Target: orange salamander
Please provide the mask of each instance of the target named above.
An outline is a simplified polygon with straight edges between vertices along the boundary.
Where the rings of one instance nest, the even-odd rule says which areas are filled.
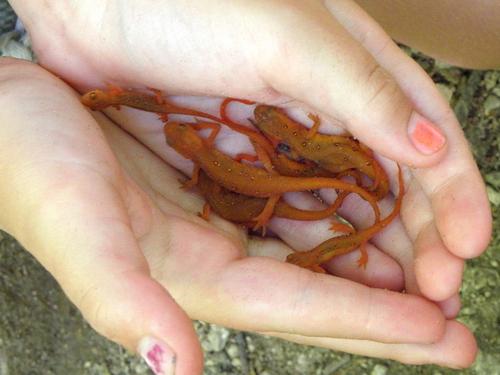
[[[152,90],[155,94],[149,94],[133,89],[123,89],[119,87],[109,85],[108,90],[94,89],[81,96],[81,102],[92,110],[101,110],[111,106],[119,109],[121,105],[159,114],[163,122],[167,122],[169,114],[179,114],[205,118],[225,125],[233,130],[245,135],[249,138],[257,152],[257,156],[253,160],[260,160],[268,171],[275,170],[281,174],[293,176],[332,176],[329,172],[316,166],[308,165],[294,161],[281,154],[276,153],[270,141],[258,131],[232,121],[225,114],[226,106],[233,101],[238,101],[247,104],[252,104],[249,101],[229,98],[225,99],[220,106],[221,118],[207,113],[176,105],[167,101],[161,94],[160,90]]]
[[[326,262],[334,257],[350,252],[359,247],[361,248],[362,254],[358,261],[359,266],[365,266],[367,259],[367,254],[363,247],[366,242],[390,223],[399,213],[404,193],[404,185],[401,168],[398,165],[398,173],[399,191],[392,211],[388,216],[369,227],[352,234],[335,237],[325,241],[309,251],[303,252],[297,252],[290,254],[287,258],[287,262],[318,272],[325,272],[319,265]]]
[[[266,203],[266,198],[251,197],[233,192],[219,185],[209,178],[203,170],[200,171],[197,187],[207,201],[208,206],[224,219],[249,226],[253,226],[252,221],[256,217],[264,210]],[[319,220],[334,214],[341,203],[340,198],[334,204],[323,210],[304,210],[296,208],[280,200],[277,203],[273,215],[278,217],[296,220],[310,221]],[[205,207],[204,212],[201,216],[208,220],[208,214],[209,210]]]
[[[166,121],[169,114],[176,114],[193,116],[197,117],[201,117],[215,121],[221,121],[218,117],[207,113],[184,107],[168,102],[161,94],[160,90],[150,89],[154,94],[148,94],[137,90],[129,89],[123,89],[116,86],[108,85],[108,90],[94,89],[84,94],[80,99],[82,103],[93,110],[101,110],[111,106],[117,109],[122,105],[163,115],[163,120]]]
[[[257,131],[249,127],[231,121],[225,114],[225,109],[229,103],[236,100],[247,104],[252,103],[248,101],[226,98],[221,104],[220,109],[222,117],[218,117],[207,113],[184,107],[171,103],[163,96],[159,90],[151,89],[154,94],[150,94],[134,89],[124,89],[109,84],[107,90],[95,89],[83,94],[80,99],[82,103],[93,110],[101,110],[111,106],[119,109],[121,105],[158,114],[165,124],[168,120],[168,115],[175,114],[186,115],[208,119],[225,125],[234,130],[247,136],[259,151],[257,153],[258,157],[254,160],[262,159],[264,166],[268,171],[272,170],[274,165],[284,166],[280,169],[284,171],[288,169],[292,173],[300,174],[307,169],[299,164],[293,161],[283,164],[287,161],[280,162],[283,158],[276,155],[272,145],[267,138]],[[307,171],[302,173],[315,173]],[[275,160],[271,162],[270,157]]]
[[[382,198],[388,193],[389,186],[386,174],[377,161],[373,159],[369,152],[351,137],[328,135],[316,133],[316,129],[319,125],[319,120],[314,118],[315,123],[312,129],[308,129],[290,118],[279,108],[265,105],[259,105],[254,109],[255,126],[267,136],[287,145],[301,157],[313,161],[326,170],[337,173],[356,168],[373,180],[374,192],[378,200]]]
[[[337,179],[321,177],[294,177],[277,175],[250,165],[238,162],[211,146],[206,140],[199,136],[193,125],[182,123],[172,122],[164,125],[164,131],[167,143],[182,155],[195,163],[195,172],[190,183],[195,185],[199,168],[203,169],[208,176],[217,183],[230,190],[249,196],[269,198],[262,213],[255,219],[258,227],[264,226],[271,216],[277,201],[283,193],[288,192],[331,188],[357,194],[372,205],[377,222],[380,214],[374,196],[359,186]]]

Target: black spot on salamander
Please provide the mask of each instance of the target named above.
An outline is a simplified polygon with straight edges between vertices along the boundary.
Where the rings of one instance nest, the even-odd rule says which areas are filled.
[[[284,153],[289,153],[291,150],[290,146],[284,143],[279,143],[277,147],[278,151]]]

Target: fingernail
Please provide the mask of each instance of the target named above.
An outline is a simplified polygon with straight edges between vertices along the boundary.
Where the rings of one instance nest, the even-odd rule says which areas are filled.
[[[141,339],[138,345],[138,352],[142,357],[153,372],[157,375],[174,375],[175,373],[176,356],[173,350],[165,343],[155,338],[147,336]]]
[[[446,144],[446,139],[440,130],[431,122],[421,115],[416,112],[413,112],[408,125],[408,130],[409,136],[413,144],[418,151],[426,155],[432,154],[440,150]]]

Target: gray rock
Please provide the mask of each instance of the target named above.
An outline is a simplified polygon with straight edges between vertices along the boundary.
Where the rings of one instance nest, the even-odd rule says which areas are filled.
[[[383,375],[387,374],[388,370],[387,366],[385,366],[381,364],[376,364],[370,373],[370,375]]]
[[[496,97],[498,96],[492,94],[487,97],[483,105],[483,108],[485,115],[489,115],[497,111],[500,107],[500,97]]]
[[[215,325],[211,325],[208,333],[205,339],[202,343],[202,346],[205,351],[218,352],[223,350],[228,340],[230,333],[228,329]]]

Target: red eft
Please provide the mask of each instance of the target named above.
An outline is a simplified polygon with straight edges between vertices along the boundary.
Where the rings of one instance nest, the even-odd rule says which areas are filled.
[[[249,226],[253,226],[252,220],[256,217],[264,210],[266,203],[266,199],[248,196],[231,191],[219,185],[208,177],[204,171],[200,170],[199,178],[196,186],[200,191],[206,200],[210,208],[214,210],[218,215],[227,220]],[[326,217],[333,215],[342,202],[339,198],[334,204],[323,210],[304,210],[296,208],[280,200],[276,204],[273,214],[273,216],[290,219],[308,221],[320,220]]]
[[[205,118],[225,125],[233,130],[248,136],[254,146],[257,151],[257,158],[254,160],[260,159],[263,163],[265,168],[269,171],[274,169],[281,174],[293,176],[331,176],[331,173],[317,166],[303,164],[290,159],[283,155],[276,153],[271,142],[267,138],[257,131],[243,125],[231,121],[225,114],[225,109],[229,103],[237,99],[226,98],[220,105],[221,118],[216,116],[189,108],[183,107],[172,103],[162,96],[159,90],[152,90],[155,94],[150,94],[140,91],[132,89],[125,89],[115,86],[109,86],[107,90],[95,89],[83,94],[80,100],[83,104],[93,110],[101,110],[111,106],[119,109],[121,105],[159,114],[164,122],[167,122],[169,114],[179,114]],[[244,103],[252,103],[247,101],[237,100]]]
[[[230,190],[249,196],[270,198],[266,204],[266,207],[257,220],[257,226],[263,226],[271,216],[275,205],[281,194],[288,192],[331,188],[347,192],[355,193],[372,205],[377,222],[380,214],[374,196],[359,186],[337,179],[321,177],[294,177],[278,175],[250,165],[238,162],[211,146],[206,140],[199,136],[196,130],[190,124],[171,122],[164,126],[164,131],[167,143],[182,155],[195,163],[195,173],[192,179],[195,185],[197,167],[203,169],[208,176],[217,183]]]
[[[137,90],[129,89],[123,89],[119,87],[109,85],[108,90],[94,89],[84,94],[80,99],[82,103],[93,110],[101,110],[111,106],[119,109],[121,105],[168,116],[168,114],[179,114],[206,118],[215,121],[221,121],[218,117],[207,113],[180,106],[167,101],[161,94],[159,90],[150,89],[155,94],[148,94]]]
[[[177,114],[205,118],[225,125],[233,130],[248,136],[250,140],[256,148],[260,147],[261,152],[257,153],[266,168],[270,171],[275,167],[281,173],[288,173],[292,175],[314,175],[317,171],[292,160],[286,160],[283,156],[276,154],[271,142],[259,132],[249,127],[231,121],[225,114],[225,109],[229,103],[237,99],[226,98],[220,105],[221,118],[216,116],[203,112],[177,105],[170,102],[163,96],[159,90],[151,89],[154,94],[150,94],[134,89],[123,89],[116,86],[108,85],[108,90],[96,89],[92,90],[82,95],[80,99],[82,103],[93,110],[100,110],[110,107],[120,108],[120,106],[125,106],[150,112],[157,113],[165,124],[168,120],[168,115],[173,114]],[[250,104],[250,102],[243,100],[237,100],[241,102]]]
[[[326,262],[334,257],[344,254],[354,250],[359,247],[363,248],[363,246],[367,241],[390,223],[398,214],[400,210],[404,193],[404,185],[401,168],[398,164],[398,175],[399,191],[392,211],[388,216],[369,227],[352,234],[335,237],[325,241],[309,251],[303,252],[297,252],[290,254],[287,258],[287,262],[318,272],[324,273],[325,271],[319,265]],[[359,266],[365,266],[367,259],[367,254],[362,250],[362,255],[358,261]]]
[[[388,193],[389,187],[386,173],[370,153],[351,137],[320,134],[310,130],[290,118],[279,108],[266,105],[258,105],[254,110],[255,126],[267,136],[279,142],[283,142],[301,157],[315,162],[322,168],[331,172],[337,173],[352,169],[357,169],[373,180],[374,192],[377,199],[381,199]],[[320,124],[316,121],[315,126]]]

